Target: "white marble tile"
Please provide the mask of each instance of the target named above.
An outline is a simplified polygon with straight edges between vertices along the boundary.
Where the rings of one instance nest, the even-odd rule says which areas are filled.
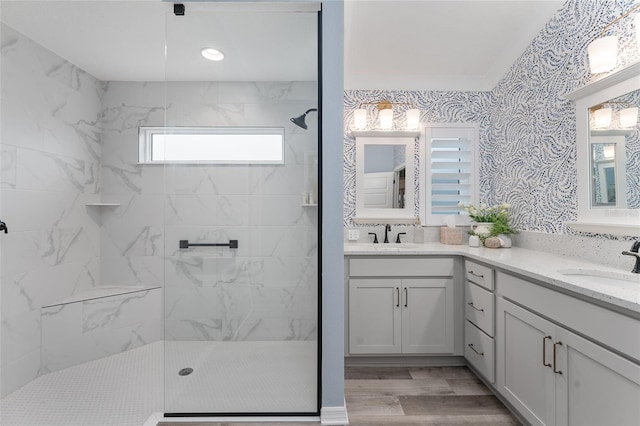
[[[103,330],[130,327],[140,323],[155,319],[159,319],[161,303],[161,291],[156,289],[125,294],[80,302],[82,315],[81,321],[82,333],[92,333],[101,329]]]
[[[101,285],[162,285],[164,282],[164,262],[162,257],[156,256],[122,256],[112,253],[102,253],[102,260],[101,277],[100,281]]]
[[[39,375],[41,368],[41,362],[40,349],[31,352],[12,362],[2,365],[2,374],[0,377],[0,387],[1,391],[0,398],[3,398],[31,381]]]
[[[6,302],[2,307],[3,314],[12,315],[32,311],[57,302],[72,294],[95,286],[99,278],[100,264],[99,259],[95,258],[86,262],[66,263],[50,267],[45,267],[31,270],[19,274],[2,277],[3,283],[3,297]]]
[[[219,102],[226,103],[232,102],[237,103],[272,103],[285,100],[290,101],[300,100],[314,102],[318,95],[316,82],[223,82],[218,84],[218,92]],[[316,104],[310,105],[309,108],[316,107]]]
[[[41,338],[40,327],[40,308],[33,311],[25,312],[15,315],[8,315],[2,314],[2,332],[1,359],[3,365],[14,362],[32,351],[39,350]]]
[[[83,193],[85,180],[85,161],[29,150],[22,149],[18,151],[18,161],[16,183],[18,189],[63,192]]]
[[[204,194],[237,195],[249,194],[256,185],[259,178],[256,173],[252,173],[252,168],[247,166],[223,165],[192,166],[177,165],[173,166],[169,166],[165,168],[165,176],[166,182],[165,189],[168,194]]]
[[[81,302],[76,302],[44,308],[41,310],[42,346],[44,351],[53,346],[71,340],[75,340],[81,338],[83,333],[83,306]]]
[[[11,146],[3,145],[0,152],[0,181],[2,189],[16,189],[17,156],[17,148]]]
[[[249,217],[250,201],[249,196],[237,195],[220,196],[212,195],[171,195],[166,198],[165,215],[166,225],[184,225],[225,226],[242,225],[248,223]]]
[[[103,106],[106,110],[103,126],[113,129],[128,129],[136,126],[137,121],[125,121],[130,116],[119,111],[123,105],[134,105],[140,108],[147,108],[165,105],[165,96],[166,84],[163,82],[108,82],[106,86],[103,98]]]
[[[85,261],[99,256],[98,236],[82,228],[53,228],[43,232],[43,240],[41,245],[42,259],[44,264],[49,266],[58,265],[62,263]]]
[[[303,215],[303,210],[301,206],[301,196],[297,195],[293,196],[289,195],[276,195],[274,196],[252,196],[250,203],[250,212],[249,223],[254,225],[277,226],[289,226],[297,224],[301,219]]]
[[[98,329],[87,333],[83,333],[80,337],[69,339],[63,342],[56,341],[42,349],[42,371],[51,372],[118,353],[160,340],[161,336],[160,318],[159,313],[153,318],[147,318],[145,322],[114,329]]]
[[[159,226],[131,226],[126,223],[122,224],[117,224],[112,221],[109,224],[104,226],[102,236],[101,243],[102,251],[111,249],[124,256],[163,256],[164,252],[164,240],[163,227]]]
[[[213,318],[209,317],[201,318],[192,317],[188,318],[179,318],[167,317],[164,321],[164,336],[165,340],[188,340],[192,341],[209,340],[222,340],[223,335],[222,330],[222,320],[217,318]]]
[[[42,191],[31,191],[2,189],[3,219],[7,222],[12,232],[31,231],[38,229],[46,229],[56,227],[81,227],[88,230],[98,228],[99,224],[95,219],[91,217],[84,203],[92,201],[90,196],[69,193]]]
[[[0,243],[2,255],[0,259],[1,265],[1,270],[3,275],[14,275],[36,269],[44,266],[41,248],[43,236],[42,232],[37,231],[27,232],[13,231],[3,235]],[[9,215],[2,218],[7,221],[9,227],[11,227],[11,220]]]
[[[103,210],[101,215],[103,227],[110,228],[120,226],[134,226],[138,227],[151,226],[164,226],[164,212],[165,196],[161,195],[128,195],[124,197],[112,200],[122,204],[118,207]]]

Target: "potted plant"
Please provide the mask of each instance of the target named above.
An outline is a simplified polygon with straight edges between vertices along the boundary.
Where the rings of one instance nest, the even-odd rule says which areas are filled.
[[[477,235],[483,243],[488,237],[499,237],[503,247],[511,247],[511,241],[509,235],[515,233],[509,223],[509,218],[508,211],[510,207],[507,203],[502,203],[497,205],[489,206],[485,204],[481,204],[477,207],[472,204],[467,205],[460,203],[459,205],[465,209],[473,222],[471,225],[470,235]]]

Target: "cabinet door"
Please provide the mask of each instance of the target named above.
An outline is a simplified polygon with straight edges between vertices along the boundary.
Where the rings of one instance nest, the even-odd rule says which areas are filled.
[[[602,425],[615,426],[640,425],[640,365],[633,363],[594,343],[584,339],[558,326],[555,337],[557,364],[556,385],[557,421],[558,425]]]
[[[401,291],[401,281],[397,279],[349,279],[349,353],[354,354],[384,354],[401,353],[401,309],[400,305]]]
[[[554,325],[538,316],[498,297],[497,304],[497,324],[496,343],[497,347],[496,372],[498,391],[533,425],[549,425],[555,423],[555,375],[552,370],[553,338]]]
[[[402,279],[402,353],[453,353],[453,333],[453,279]]]

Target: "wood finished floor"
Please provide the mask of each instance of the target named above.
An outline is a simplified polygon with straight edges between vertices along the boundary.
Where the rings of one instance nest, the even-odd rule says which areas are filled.
[[[439,426],[452,425],[496,426],[521,424],[477,377],[466,367],[390,368],[374,367],[346,367],[345,372],[345,394],[350,426],[394,425],[411,426],[435,425]],[[226,422],[189,424],[191,426],[306,426],[320,424],[315,422],[299,423],[238,423]],[[185,424],[163,422],[158,426],[181,426]]]

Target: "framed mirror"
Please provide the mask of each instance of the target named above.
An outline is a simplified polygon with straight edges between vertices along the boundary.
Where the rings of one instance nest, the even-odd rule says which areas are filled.
[[[640,236],[640,126],[638,122],[638,109],[640,102],[640,63],[637,63],[571,93],[566,98],[576,101],[577,173],[578,220],[567,224],[578,231],[629,236]]]
[[[356,138],[356,214],[353,220],[357,223],[412,223],[416,222],[415,207],[415,166],[414,155],[417,132],[369,132],[351,132]]]

